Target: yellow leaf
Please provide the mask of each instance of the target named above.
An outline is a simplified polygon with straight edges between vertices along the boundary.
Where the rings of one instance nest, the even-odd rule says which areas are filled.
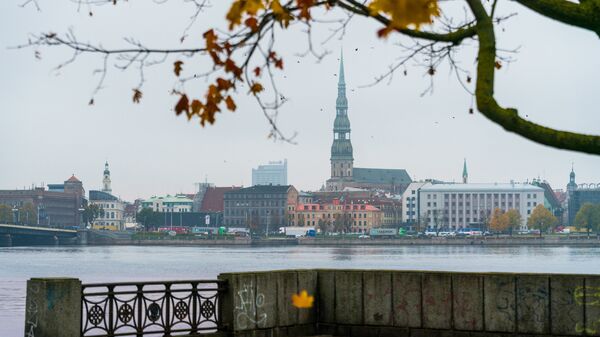
[[[226,16],[227,21],[229,21],[229,28],[230,30],[241,24],[242,18],[244,15],[255,16],[258,12],[260,10],[265,8],[263,0],[235,0],[232,4]]]
[[[303,309],[310,308],[313,306],[314,298],[313,296],[308,295],[307,291],[303,290],[299,295],[297,294],[293,294],[292,297],[292,302],[295,307]]]
[[[279,22],[284,28],[288,27],[290,21],[293,20],[293,16],[284,8],[280,4],[279,0],[273,0],[273,1],[270,6],[271,11],[272,10],[275,20]]]
[[[390,20],[389,26],[379,31],[379,36],[385,36],[393,29],[403,29],[412,26],[418,30],[421,24],[431,24],[434,17],[440,16],[440,10],[438,6],[437,0],[373,0],[368,6],[372,16],[379,15],[386,15]]]

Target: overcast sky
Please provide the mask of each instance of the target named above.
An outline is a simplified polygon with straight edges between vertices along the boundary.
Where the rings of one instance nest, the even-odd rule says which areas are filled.
[[[296,56],[306,49],[304,35],[296,30],[280,35],[278,49],[284,58],[285,72],[278,77],[278,85],[289,100],[282,110],[278,126],[289,135],[298,131],[297,145],[267,140],[269,126],[255,102],[240,89],[237,112],[220,114],[214,127],[201,128],[197,122],[175,117],[172,108],[178,98],[169,94],[176,80],[171,70],[174,58],[147,70],[141,104],[132,104],[131,95],[140,78],[135,71],[121,72],[111,67],[104,88],[95,97],[94,106],[87,105],[99,77],[92,72],[102,64],[98,56],[82,56],[59,72],[52,69],[71,55],[64,49],[39,49],[41,60],[36,59],[33,49],[15,50],[7,48],[25,42],[31,32],[66,32],[70,27],[81,40],[101,43],[106,47],[124,47],[123,37],[134,37],[148,46],[176,47],[193,8],[177,0],[158,5],[150,1],[133,1],[93,9],[93,17],[68,0],[39,0],[41,12],[31,6],[19,8],[23,0],[4,0],[0,2],[0,148],[0,189],[7,189],[65,181],[74,172],[87,190],[100,188],[104,161],[110,161],[114,193],[128,200],[162,194],[194,191],[194,182],[207,180],[221,186],[251,184],[251,168],[271,160],[288,159],[290,183],[304,190],[318,189],[328,177],[340,47],[344,48],[355,167],[405,168],[413,179],[434,178],[450,181],[460,181],[463,158],[467,158],[471,182],[493,182],[524,181],[538,176],[547,179],[554,188],[565,188],[573,161],[579,182],[600,182],[600,157],[547,148],[506,132],[477,113],[470,115],[471,98],[444,67],[437,70],[433,95],[419,96],[430,81],[424,69],[409,64],[407,77],[397,73],[392,82],[364,88],[402,52],[397,39],[379,40],[375,35],[378,26],[363,18],[353,19],[342,42],[336,38],[322,46],[328,28],[317,29],[314,36],[316,48],[333,52],[320,63],[311,57]],[[501,13],[518,12],[499,32],[499,47],[509,49],[520,48],[515,61],[497,72],[496,91],[500,104],[519,108],[521,114],[548,126],[600,135],[600,42],[594,34],[542,18],[514,3],[500,2]],[[202,34],[209,27],[222,25],[227,1],[213,1],[213,7],[206,11],[190,31],[184,46],[203,45]],[[202,56],[185,59],[184,71],[205,70],[210,66]],[[472,70],[475,64],[473,50],[467,47],[458,55],[463,67]],[[188,91],[202,93],[204,82],[185,87]]]

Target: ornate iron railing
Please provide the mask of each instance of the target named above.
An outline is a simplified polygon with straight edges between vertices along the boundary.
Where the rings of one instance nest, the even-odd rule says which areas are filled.
[[[82,337],[145,336],[160,336],[183,335],[206,333],[224,329],[221,319],[220,308],[220,301],[227,286],[223,281],[213,280],[190,281],[116,283],[100,284],[85,284],[82,288]]]

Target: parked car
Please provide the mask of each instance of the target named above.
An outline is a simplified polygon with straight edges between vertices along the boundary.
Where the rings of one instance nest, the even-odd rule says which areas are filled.
[[[363,235],[359,235],[358,238],[363,239],[371,238],[370,237],[369,235],[361,234]]]

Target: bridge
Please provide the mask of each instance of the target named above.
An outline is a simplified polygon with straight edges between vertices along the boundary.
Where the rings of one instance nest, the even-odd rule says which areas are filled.
[[[65,245],[78,243],[79,234],[77,230],[71,230],[54,228],[6,224],[0,224],[0,247],[20,246],[43,245]]]

